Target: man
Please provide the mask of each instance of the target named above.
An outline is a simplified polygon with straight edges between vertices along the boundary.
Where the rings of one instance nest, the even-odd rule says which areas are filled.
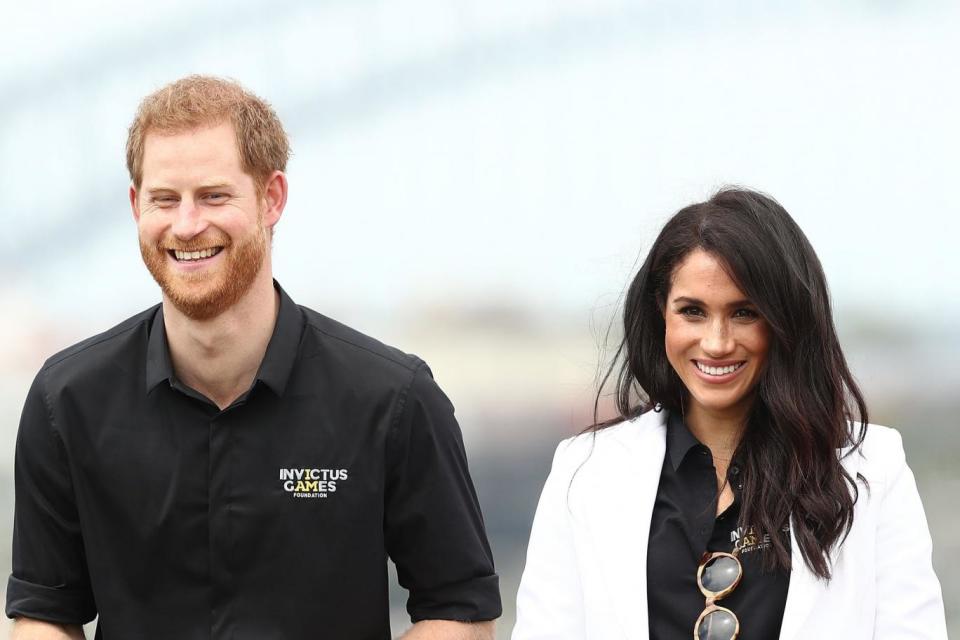
[[[128,135],[127,162],[132,182],[129,195],[144,261],[163,291],[162,303],[47,360],[26,399],[17,442],[13,572],[8,585],[6,615],[15,618],[15,639],[82,639],[82,625],[99,614],[97,638],[336,639],[389,638],[386,558],[394,559],[414,624],[404,639],[492,639],[494,620],[501,612],[496,575],[453,410],[424,363],[294,303],[272,278],[271,237],[286,204],[288,142],[271,107],[232,82],[191,75],[145,98]]]

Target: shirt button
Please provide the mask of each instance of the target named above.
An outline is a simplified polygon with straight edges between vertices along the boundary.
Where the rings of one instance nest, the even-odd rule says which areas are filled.
[[[735,476],[739,474],[740,470],[739,466],[735,465],[733,465],[730,469],[730,471],[731,475]]]

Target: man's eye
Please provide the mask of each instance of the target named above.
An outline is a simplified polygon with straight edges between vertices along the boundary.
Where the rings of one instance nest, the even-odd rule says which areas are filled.
[[[216,203],[225,201],[228,197],[228,195],[223,193],[212,193],[205,196],[204,197],[205,200]]]
[[[176,197],[168,196],[155,196],[151,201],[158,206],[165,207],[174,205],[177,201]]]

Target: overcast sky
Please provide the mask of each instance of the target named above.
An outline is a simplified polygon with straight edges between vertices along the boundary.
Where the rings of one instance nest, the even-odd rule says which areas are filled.
[[[960,146],[960,85],[953,65],[960,57],[957,5],[933,2],[763,3],[624,2],[287,2],[266,15],[248,3],[173,2],[157,15],[153,4],[33,2],[8,7],[0,53],[0,211],[8,231],[0,242],[3,296],[35,308],[41,318],[69,312],[77,321],[104,326],[157,300],[158,292],[140,262],[127,200],[123,150],[126,128],[140,98],[155,87],[192,71],[233,76],[272,102],[287,125],[295,154],[290,164],[290,200],[275,239],[275,273],[298,300],[329,312],[378,313],[444,300],[452,304],[518,303],[543,312],[583,310],[613,302],[666,216],[729,182],[756,187],[778,197],[806,231],[825,265],[837,305],[914,322],[945,324],[960,308],[960,273],[956,151]]]

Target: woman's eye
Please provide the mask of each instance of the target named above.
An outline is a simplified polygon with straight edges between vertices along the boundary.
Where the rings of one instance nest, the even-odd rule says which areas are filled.
[[[679,312],[681,315],[695,317],[699,317],[703,315],[703,311],[699,307],[693,306],[687,306],[680,309]]]
[[[734,313],[734,317],[739,318],[754,319],[759,317],[759,315],[756,311],[749,309],[739,309]]]

